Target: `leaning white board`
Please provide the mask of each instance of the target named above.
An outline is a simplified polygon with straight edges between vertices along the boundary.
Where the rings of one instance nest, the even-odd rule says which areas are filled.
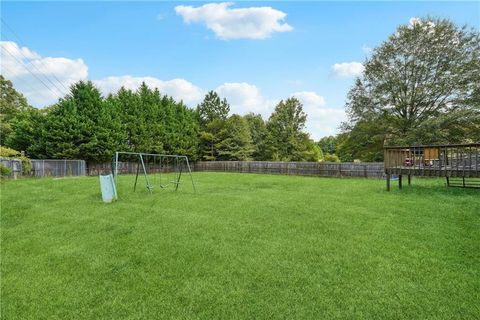
[[[109,203],[117,199],[117,192],[112,173],[108,175],[99,175],[102,197],[103,202],[108,203]]]

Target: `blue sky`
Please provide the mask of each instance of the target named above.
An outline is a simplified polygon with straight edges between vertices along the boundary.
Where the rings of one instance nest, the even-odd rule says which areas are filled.
[[[79,79],[91,79],[106,93],[116,90],[120,85],[134,88],[142,79],[194,107],[207,90],[215,89],[230,100],[233,112],[242,113],[253,111],[268,117],[276,102],[291,95],[297,95],[304,102],[309,118],[307,129],[314,138],[337,132],[338,125],[344,118],[344,106],[346,94],[356,74],[361,73],[361,64],[369,54],[369,49],[379,45],[401,24],[408,24],[410,18],[429,16],[448,18],[461,25],[466,24],[478,28],[480,23],[480,2],[251,2],[241,1],[222,6],[220,2],[204,7],[208,2],[5,2],[1,3],[2,31],[2,71],[29,100],[34,106],[41,107],[55,102],[65,86]],[[48,85],[58,80],[64,84],[50,90],[36,78],[40,78]],[[18,64],[20,59],[24,66]]]

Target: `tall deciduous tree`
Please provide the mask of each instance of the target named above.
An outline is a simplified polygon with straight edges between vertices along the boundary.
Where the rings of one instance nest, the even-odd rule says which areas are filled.
[[[328,153],[329,154],[334,154],[336,153],[337,145],[338,142],[336,137],[334,136],[325,136],[320,139],[317,143],[318,145],[321,149],[324,154]]]
[[[5,145],[8,144],[8,138],[14,129],[12,127],[12,123],[16,117],[32,110],[33,108],[29,106],[25,97],[19,92],[15,90],[12,83],[1,75],[0,76],[0,136],[1,144]]]
[[[270,158],[275,160],[288,161],[316,161],[320,159],[321,155],[320,150],[313,141],[310,140],[307,133],[303,132],[307,116],[303,110],[303,106],[297,98],[292,97],[279,103],[270,117],[267,124],[268,134],[268,143],[271,154]]]
[[[478,136],[480,116],[479,96],[480,70],[480,36],[477,30],[458,27],[448,20],[426,19],[412,19],[409,25],[403,25],[381,45],[373,51],[372,56],[366,61],[363,76],[357,80],[348,97],[347,108],[349,116],[349,122],[345,129],[353,132],[351,140],[357,136],[361,139],[368,136],[372,141],[365,146],[381,152],[380,148],[383,143],[392,144],[437,143],[470,141],[473,136]],[[355,140],[349,143],[353,146],[363,140]]]
[[[244,117],[247,122],[249,127],[253,145],[253,150],[252,157],[256,160],[269,160],[268,156],[267,147],[267,141],[268,133],[267,129],[266,124],[261,115],[257,114],[250,113],[244,116]]]

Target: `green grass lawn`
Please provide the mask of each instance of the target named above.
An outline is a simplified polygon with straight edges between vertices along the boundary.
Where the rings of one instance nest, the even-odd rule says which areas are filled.
[[[170,189],[156,190],[151,196],[142,189],[133,194],[126,177],[121,182],[120,201],[110,204],[101,203],[98,178],[49,179],[4,181],[1,185],[1,314],[3,319],[323,319],[331,318],[372,319],[480,319],[480,190],[446,189],[443,180],[414,180],[412,186],[386,193],[384,180],[339,179],[245,174],[196,173],[197,193],[187,183],[176,193]]]

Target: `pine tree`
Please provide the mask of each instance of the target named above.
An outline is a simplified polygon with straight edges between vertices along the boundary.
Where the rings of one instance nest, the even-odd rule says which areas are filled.
[[[199,136],[201,141],[200,148],[200,153],[204,160],[215,160],[218,158],[219,154],[218,146],[220,146],[221,137],[219,136],[220,132],[224,129],[230,108],[230,107],[226,99],[221,99],[215,91],[209,91],[202,102],[197,107],[197,113],[200,130],[201,130]]]
[[[216,145],[216,149],[218,150],[218,160],[237,160],[242,161],[251,160],[251,157],[254,150],[251,137],[250,130],[248,123],[243,117],[234,114],[227,119],[224,126],[217,136],[219,141]]]
[[[215,91],[211,91],[207,93],[204,99],[197,107],[197,111],[199,119],[200,129],[204,130],[209,123],[216,119],[226,120],[228,116],[230,110],[230,106],[225,98],[222,100]]]
[[[120,118],[114,105],[103,99],[98,89],[90,82],[80,82],[72,85],[70,94],[53,106],[46,115],[41,130],[41,142],[31,148],[32,152],[43,153],[43,157],[47,157],[63,159],[82,159],[92,162],[103,162],[110,161],[113,154],[119,148],[123,135]]]

